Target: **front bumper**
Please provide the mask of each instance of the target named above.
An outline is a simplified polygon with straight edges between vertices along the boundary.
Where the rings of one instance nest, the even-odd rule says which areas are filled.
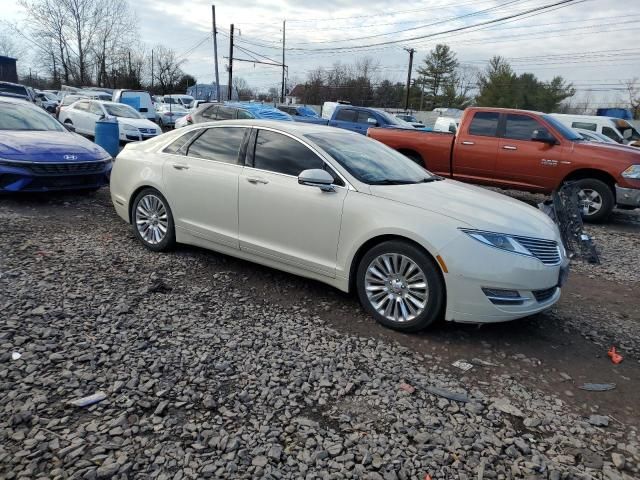
[[[460,238],[444,249],[440,254],[447,266],[449,273],[444,274],[447,291],[447,305],[445,315],[446,320],[464,323],[494,323],[508,321],[533,315],[552,307],[561,297],[561,286],[566,278],[569,261],[563,256],[559,265],[546,265],[536,258],[514,254],[479,244],[473,239]],[[485,291],[489,289],[516,291],[520,299],[517,304],[493,302]]]
[[[66,163],[12,162],[3,160],[0,164],[0,192],[39,192],[98,188],[108,184],[112,167],[112,160],[106,160],[87,162]]]
[[[626,188],[615,185],[616,195],[616,204],[619,205],[634,207],[635,208],[640,207],[640,189]]]

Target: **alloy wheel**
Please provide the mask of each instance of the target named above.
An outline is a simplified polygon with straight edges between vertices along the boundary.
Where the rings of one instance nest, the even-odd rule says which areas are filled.
[[[368,300],[374,309],[388,320],[394,322],[409,322],[421,314],[426,307],[429,296],[429,288],[425,274],[415,261],[404,255],[393,253],[387,253],[374,258],[367,268],[365,278],[365,289]]]
[[[578,197],[579,201],[582,211],[583,215],[588,216],[594,215],[602,209],[603,204],[603,200],[600,194],[596,190],[590,189],[581,189],[578,193]]]
[[[160,198],[153,194],[147,194],[140,199],[136,207],[135,216],[136,227],[142,238],[145,242],[153,245],[160,244],[167,234],[169,222],[166,207]]]

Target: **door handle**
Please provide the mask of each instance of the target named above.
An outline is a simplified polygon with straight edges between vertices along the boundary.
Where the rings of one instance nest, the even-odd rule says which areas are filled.
[[[269,183],[268,180],[262,179],[263,178],[251,177],[247,177],[247,181],[250,183],[255,184],[267,184]]]
[[[474,145],[475,143],[476,142],[468,141],[463,141],[462,144],[465,145]]]
[[[516,146],[506,145],[502,147],[503,149],[508,150],[517,150],[517,147]]]
[[[189,168],[189,166],[184,164],[172,164],[173,168],[177,170],[188,170]]]

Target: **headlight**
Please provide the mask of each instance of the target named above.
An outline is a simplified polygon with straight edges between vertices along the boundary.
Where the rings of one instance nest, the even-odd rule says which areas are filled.
[[[125,124],[124,125],[124,130],[127,131],[132,132],[139,133],[138,128],[131,125]]]
[[[533,256],[533,254],[512,237],[508,235],[499,233],[488,232],[466,229],[460,229],[465,233],[474,239],[489,246],[508,251],[525,255]]]
[[[640,179],[640,165],[635,164],[637,165],[632,165],[622,172],[622,176],[625,178],[638,179]]]

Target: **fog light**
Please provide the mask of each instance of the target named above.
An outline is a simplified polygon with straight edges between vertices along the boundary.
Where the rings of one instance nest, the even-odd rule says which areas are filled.
[[[493,304],[500,305],[519,305],[523,304],[526,299],[520,296],[519,292],[517,290],[513,290],[493,288],[483,288],[482,289],[484,293],[487,297]]]

